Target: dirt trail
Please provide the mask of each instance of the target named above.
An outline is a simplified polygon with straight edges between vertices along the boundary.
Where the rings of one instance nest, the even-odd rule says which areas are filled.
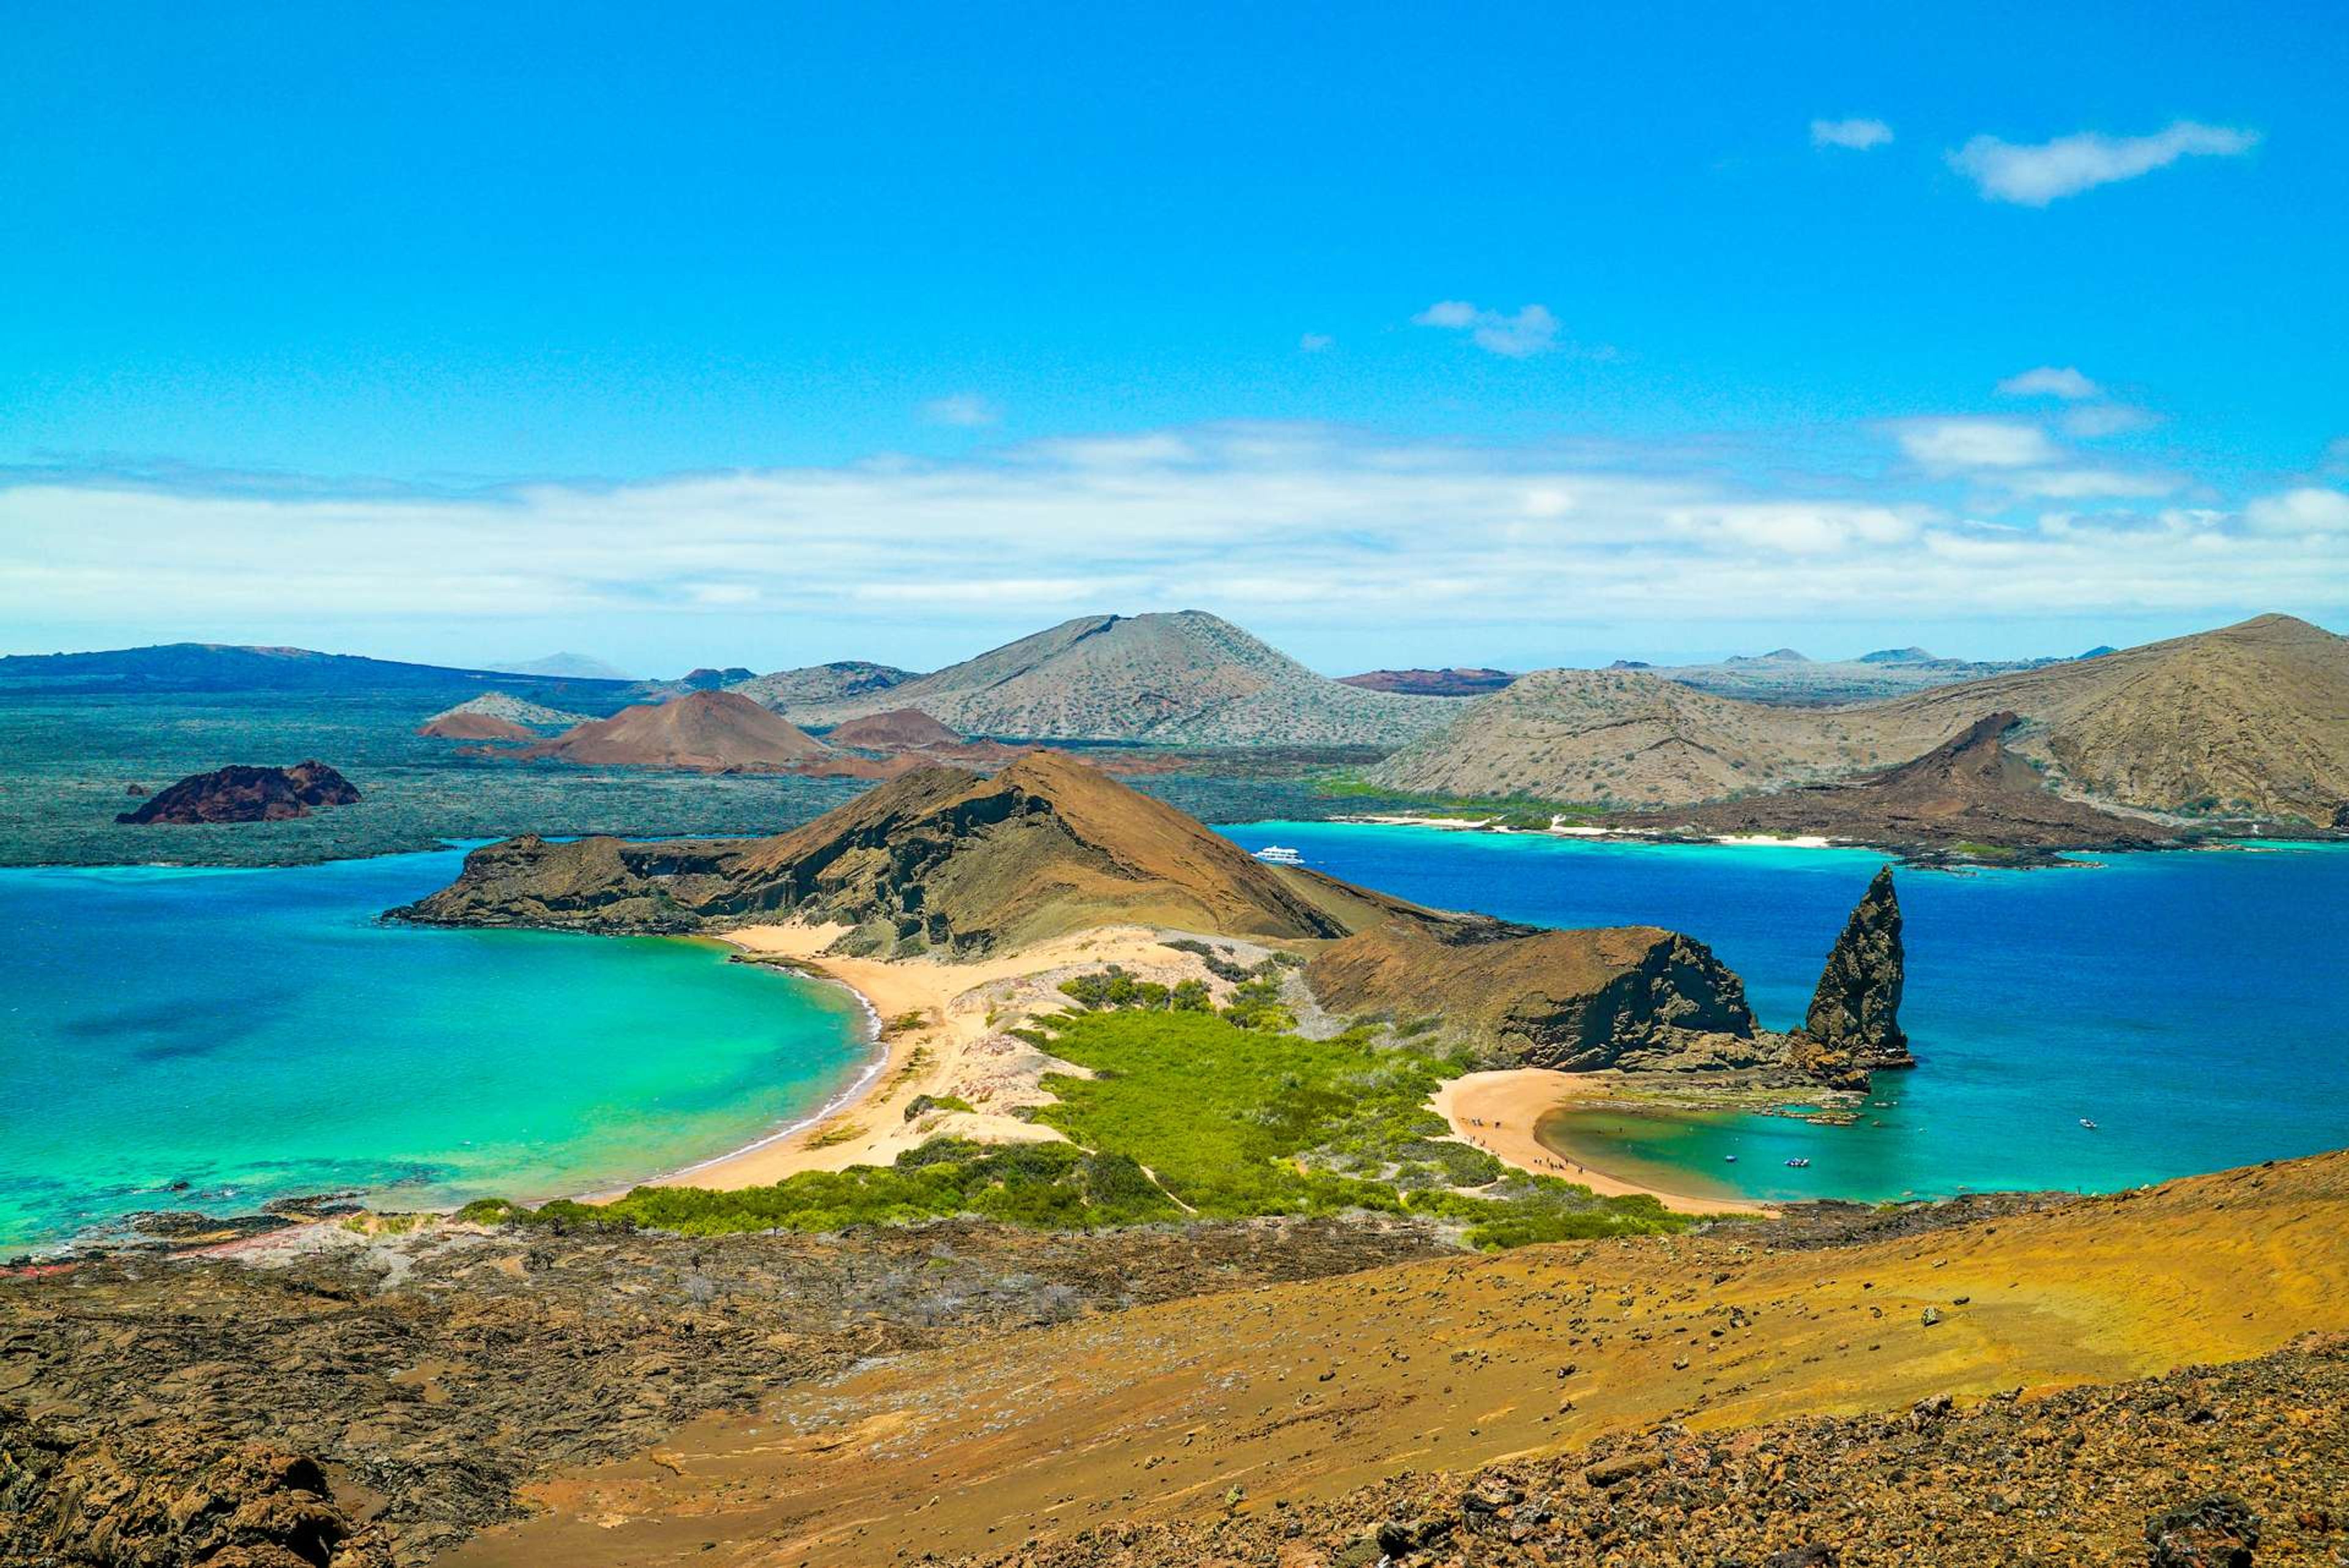
[[[2266,1353],[2308,1330],[2349,1328],[2349,1155],[2333,1155],[1858,1246],[1812,1252],[1771,1251],[1721,1233],[1541,1247],[1167,1304],[869,1365],[833,1382],[784,1392],[755,1418],[711,1418],[682,1429],[651,1454],[530,1488],[545,1515],[481,1537],[450,1561],[457,1564],[854,1564],[1017,1547],[1023,1540],[1113,1522],[1269,1508],[1277,1499],[1325,1498],[1403,1469],[1462,1469],[1674,1419],[1708,1429],[1801,1415],[1899,1408],[1923,1398],[2124,1378]]]

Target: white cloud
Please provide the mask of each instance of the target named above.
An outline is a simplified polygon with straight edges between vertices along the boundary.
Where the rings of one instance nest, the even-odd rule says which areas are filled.
[[[931,423],[952,427],[972,428],[989,427],[999,423],[1001,418],[1000,411],[986,398],[974,394],[957,394],[930,400],[923,406],[924,416]]]
[[[2027,470],[2000,476],[2000,483],[2015,493],[2053,500],[2137,499],[2158,497],[2173,493],[2179,486],[2176,480],[2167,475],[2081,467]]]
[[[2048,397],[2075,401],[2098,397],[2102,393],[2097,385],[2075,367],[2039,366],[2009,377],[1998,383],[1996,389],[2001,395],[2018,397]]]
[[[2058,422],[2064,433],[2076,438],[2094,439],[2146,429],[2158,422],[2154,415],[2143,409],[2121,403],[2095,403],[2066,409],[2059,416]]]
[[[2137,178],[2190,156],[2238,156],[2248,152],[2261,140],[2257,131],[2180,120],[2150,136],[2114,138],[2088,131],[2037,144],[2014,144],[1989,135],[1977,136],[1947,156],[1951,167],[1973,181],[1984,199],[2037,207],[2100,185]]]
[[[1556,346],[1560,324],[1542,304],[1528,304],[1513,315],[1485,309],[1463,301],[1440,301],[1413,317],[1414,325],[1468,332],[1475,345],[1495,355],[1521,358],[1550,351]]]
[[[1810,139],[1814,148],[1834,148],[1856,150],[1865,150],[1893,141],[1894,134],[1890,127],[1879,119],[1855,118],[1837,120],[1815,119],[1810,122]]]
[[[2051,465],[2060,462],[2064,454],[2038,426],[2023,422],[1977,418],[1947,418],[1908,420],[1893,427],[1895,436],[1906,455],[1923,466],[1939,473],[1977,469],[2015,469]]]
[[[1319,354],[1328,350],[1335,345],[1333,335],[1320,333],[1308,332],[1301,335],[1299,343],[1299,351],[1309,354]]]
[[[2245,511],[2246,525],[2261,532],[2278,534],[2349,534],[2349,493],[2311,485],[2252,500]]]
[[[1807,466],[1782,447],[1498,446],[1383,439],[1326,426],[1241,424],[1108,433],[949,462],[894,458],[843,465],[678,475],[613,486],[530,484],[472,493],[336,494],[325,488],[142,486],[114,477],[0,479],[0,625],[19,646],[77,641],[38,628],[123,624],[131,605],[160,641],[204,628],[463,622],[513,637],[515,624],[677,623],[680,645],[787,624],[841,645],[820,656],[886,656],[905,642],[905,612],[951,644],[955,626],[986,627],[968,645],[1084,610],[1198,606],[1274,627],[1555,626],[1561,604],[1629,626],[1746,617],[1760,603],[1780,618],[2051,615],[2227,614],[2273,606],[2326,618],[2349,607],[2349,494],[2313,485],[2230,510],[2174,511],[2139,499],[2176,480],[2072,464],[2035,425],[1992,420],[1915,421],[1890,433],[1928,473],[1888,476],[1837,446]],[[1934,475],[1971,479],[1981,516],[1951,510]],[[2043,518],[2030,493],[2078,498],[2079,510]]]

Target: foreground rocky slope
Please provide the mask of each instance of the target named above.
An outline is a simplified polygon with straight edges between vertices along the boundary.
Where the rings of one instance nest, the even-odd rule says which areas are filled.
[[[2272,1356],[2105,1387],[1998,1394],[1964,1406],[1938,1395],[1880,1415],[1795,1419],[1734,1431],[1698,1431],[1671,1422],[1552,1458],[1512,1460],[1462,1475],[1408,1473],[1329,1501],[1143,1527],[1104,1528],[955,1560],[1009,1568],[1230,1568],[1277,1562],[1284,1568],[1363,1568],[1373,1563],[1544,1568],[1638,1563],[1747,1564],[1756,1568],[1900,1568],[1918,1563],[2089,1563],[2168,1568],[2249,1568],[2255,1563],[2338,1563],[2349,1542],[2349,1335],[2316,1336]]]
[[[289,769],[235,764],[182,779],[151,796],[139,809],[117,815],[117,823],[137,825],[158,823],[181,825],[285,820],[309,816],[314,809],[355,804],[361,799],[358,789],[333,768],[316,760],[306,760]]]
[[[1324,1275],[1433,1253],[1438,1243],[1416,1229],[1277,1222],[1074,1237],[951,1222],[834,1239],[748,1235],[705,1242],[552,1232],[490,1236],[463,1227],[372,1239],[334,1228],[276,1239],[244,1261],[128,1259],[0,1283],[0,1563],[141,1568],[202,1563],[220,1568],[413,1568],[516,1508],[515,1486],[552,1467],[636,1453],[705,1411],[749,1408],[779,1386],[842,1370],[856,1360],[1211,1290]]]
[[[1320,676],[1231,624],[1200,611],[1081,617],[942,670],[874,692],[789,704],[784,710],[801,724],[835,723],[891,709],[916,708],[960,733],[1000,738],[1115,740],[1200,746],[1393,746],[1446,727],[1461,706],[1455,699],[1401,696],[1348,686]]]
[[[1414,745],[1371,769],[1370,778],[1391,788],[1424,793],[1652,805],[1680,804],[1840,779],[1922,757],[1994,714],[2010,713],[2027,722],[2008,742],[2075,791],[2121,805],[2168,811],[2213,812],[2328,824],[2349,796],[2349,642],[2304,622],[2271,614],[2220,630],[1879,702],[1822,710],[1774,707],[1715,696],[1642,671],[1540,671],[1474,705],[1449,732]]]
[[[1752,1564],[1813,1544],[1856,1563],[2147,1563],[2146,1520],[2227,1491],[2250,1498],[2266,1522],[2260,1561],[2324,1563],[2341,1546],[2339,1353],[2288,1350],[2303,1334],[2349,1331],[2349,1156],[2329,1155],[2088,1200],[1875,1215],[1838,1233],[1747,1222],[1690,1237],[1578,1243],[1397,1265],[1349,1278],[1216,1295],[997,1336],[985,1350],[916,1351],[776,1397],[755,1416],[707,1421],[662,1445],[663,1462],[595,1466],[528,1488],[544,1515],[482,1536],[453,1560],[462,1565],[667,1563],[723,1562],[857,1566],[938,1556],[1065,1564],[1541,1562]],[[1475,1534],[1445,1534],[1476,1471],[1495,1464],[1526,1498],[1493,1503]],[[2150,1387],[2058,1392],[2153,1378]],[[2251,1361],[2240,1373],[2173,1372]]]

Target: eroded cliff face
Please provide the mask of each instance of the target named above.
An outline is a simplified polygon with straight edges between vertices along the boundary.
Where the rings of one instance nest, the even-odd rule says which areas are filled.
[[[1741,980],[1700,942],[1656,926],[1547,931],[1488,921],[1395,919],[1327,949],[1309,964],[1307,980],[1325,1007],[1347,1013],[1382,1012],[1400,1018],[1435,1015],[1463,1033],[1483,1037],[1515,1063],[1567,1070],[1697,1070],[1757,1067],[1774,1059],[1770,1038],[1758,1033]]]
[[[1806,1075],[1832,1087],[1865,1090],[1871,1072],[1916,1065],[1898,1016],[1905,979],[1902,920],[1889,865],[1878,871],[1829,954],[1801,1031],[1789,1037],[1791,1059]]]
[[[1751,1074],[1759,1081],[1864,1090],[1872,1069],[1913,1065],[1897,1019],[1903,977],[1899,913],[1889,867],[1873,882],[1834,947],[1804,1029],[1782,1034],[1759,1027],[1739,977],[1700,941],[1654,926],[1551,931],[1473,918],[1395,918],[1324,950],[1308,965],[1307,980],[1323,1006],[1340,1013],[1382,1013],[1400,1020],[1432,1016],[1485,1044],[1508,1064],[1559,1070]]]

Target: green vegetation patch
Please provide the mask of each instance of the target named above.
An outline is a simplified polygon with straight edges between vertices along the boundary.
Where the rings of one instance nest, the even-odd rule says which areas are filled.
[[[1481,1247],[1682,1229],[1690,1222],[1647,1198],[1605,1199],[1557,1178],[1515,1173],[1481,1150],[1454,1140],[1425,1102],[1439,1083],[1476,1065],[1467,1051],[1361,1027],[1320,1041],[1210,1012],[1164,1006],[1106,1007],[1045,1020],[1035,1033],[1043,1047],[1092,1076],[1048,1075],[1056,1101],[1033,1114],[1071,1141],[1003,1147],[936,1137],[886,1166],[799,1174],[771,1186],[724,1192],[669,1186],[640,1188],[606,1208],[558,1202],[533,1211],[493,1201],[467,1206],[462,1219],[573,1228],[630,1224],[697,1234],[776,1229],[818,1232],[965,1213],[1051,1229],[1363,1211],[1429,1216],[1461,1225],[1470,1244]]]

